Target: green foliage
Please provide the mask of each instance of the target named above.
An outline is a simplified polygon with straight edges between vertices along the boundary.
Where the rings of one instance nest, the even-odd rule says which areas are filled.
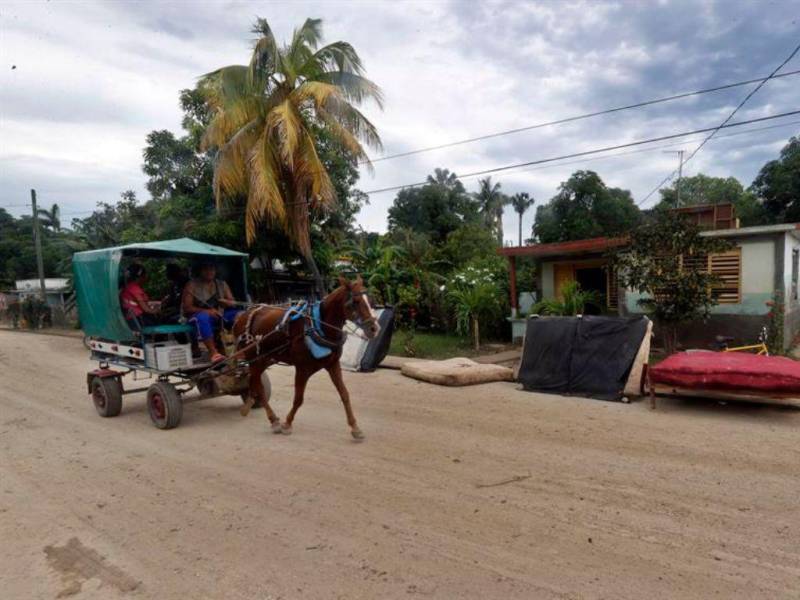
[[[800,137],[792,137],[787,144],[781,151],[778,159],[770,161],[764,165],[749,189],[763,202],[764,208],[774,222],[800,222]]]
[[[36,255],[33,240],[33,219],[28,214],[16,219],[0,207],[0,288],[13,288],[14,280],[31,278],[37,275]],[[61,276],[69,276],[71,272],[71,252],[87,248],[85,242],[74,232],[54,226],[45,226],[43,222],[40,228],[42,236],[42,248],[44,272],[46,277]],[[54,206],[56,216],[58,213],[57,206]]]
[[[388,212],[388,223],[390,232],[400,229],[408,229],[427,236],[436,244],[444,242],[449,234],[466,223],[478,224],[480,218],[476,201],[467,194],[463,185],[454,174],[445,169],[436,169],[434,175],[429,175],[426,184],[420,187],[406,188],[399,192]]]
[[[502,185],[499,182],[493,183],[490,177],[478,180],[479,190],[474,196],[478,204],[480,213],[483,219],[484,224],[489,230],[495,238],[499,246],[503,246],[503,225],[502,218],[505,205],[509,204],[510,200],[506,195],[501,192]]]
[[[429,359],[444,359],[456,356],[470,356],[475,354],[469,339],[452,333],[435,333],[416,330],[409,334],[407,329],[402,329],[400,335],[394,335],[391,342],[389,354],[399,356],[410,356]]]
[[[539,243],[547,243],[608,236],[618,236],[626,233],[637,226],[641,219],[641,213],[635,204],[629,191],[616,188],[608,188],[596,172],[590,171],[577,171],[565,182],[560,185],[559,191],[547,204],[538,207],[532,233]]]
[[[511,205],[518,216],[518,245],[523,246],[522,224],[522,220],[525,212],[534,205],[535,201],[528,193],[517,193],[511,197],[510,202]]]
[[[770,303],[770,309],[768,313],[767,334],[767,344],[770,354],[775,355],[780,355],[784,354],[784,340],[785,306],[782,290],[778,290],[773,293],[772,301]]]
[[[716,302],[710,290],[717,279],[707,271],[684,267],[684,260],[694,257],[703,257],[729,249],[732,245],[729,241],[719,238],[701,236],[698,226],[683,215],[669,210],[658,210],[653,221],[639,227],[630,233],[630,245],[614,256],[613,263],[622,285],[645,295],[638,303],[647,310],[663,328],[667,350],[672,352],[677,342],[675,338],[677,324],[699,318],[707,317],[711,308]]]
[[[770,217],[753,192],[744,189],[740,182],[734,177],[723,178],[697,174],[698,175],[682,178],[680,185],[680,200],[681,206],[691,206],[709,204],[732,203],[742,226],[749,226],[765,224],[770,222]],[[658,206],[668,208],[673,208],[677,206],[677,195],[678,181],[671,186],[660,190],[661,200]]]
[[[597,306],[601,305],[603,299],[602,295],[592,290],[582,290],[578,281],[570,281],[563,286],[562,293],[562,299],[543,300],[534,305],[530,311],[534,314],[557,316],[572,316],[584,313],[587,305],[593,305]]]
[[[441,260],[454,267],[459,268],[477,259],[487,256],[496,256],[497,242],[491,231],[483,225],[468,223],[451,232],[439,250]]]
[[[498,316],[501,308],[500,291],[492,275],[491,270],[487,268],[468,267],[452,276],[447,286],[447,296],[454,313],[457,331],[463,335],[472,332],[474,349],[478,350],[480,346],[480,321],[494,316]]]

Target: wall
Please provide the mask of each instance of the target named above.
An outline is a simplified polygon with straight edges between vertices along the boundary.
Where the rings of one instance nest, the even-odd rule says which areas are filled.
[[[771,301],[775,287],[776,269],[776,236],[745,238],[734,240],[741,249],[741,275],[740,302],[736,304],[721,304],[711,307],[711,315],[739,315],[766,316],[770,309],[767,303]],[[644,295],[627,289],[625,295],[625,309],[631,313],[641,313],[638,302]]]
[[[784,345],[787,349],[800,331],[800,289],[796,290],[792,289],[792,273],[793,251],[800,248],[800,241],[789,233],[786,233],[783,243],[784,247],[783,256],[783,275],[782,280],[784,295],[785,314],[784,317]],[[796,294],[799,298],[794,298]]]

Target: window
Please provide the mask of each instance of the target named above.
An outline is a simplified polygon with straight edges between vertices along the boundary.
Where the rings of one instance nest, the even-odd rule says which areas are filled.
[[[741,299],[740,293],[741,281],[741,248],[736,249],[723,253],[711,255],[709,262],[709,272],[717,277],[718,280],[716,284],[712,286],[712,293],[719,304],[735,304],[740,303]]]
[[[686,256],[682,257],[682,267],[686,269],[693,269],[707,272],[715,276],[717,280],[710,290],[717,304],[737,304],[741,302],[740,290],[741,286],[741,248],[736,248],[730,251],[718,254]]]
[[[798,299],[798,289],[800,265],[800,249],[793,249],[792,254],[792,270],[791,297],[794,301]]]

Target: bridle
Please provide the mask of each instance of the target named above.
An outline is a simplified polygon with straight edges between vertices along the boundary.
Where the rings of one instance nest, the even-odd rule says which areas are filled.
[[[365,291],[354,291],[348,287],[348,297],[344,304],[344,305],[348,313],[348,318],[360,328],[363,329],[368,326],[373,327],[377,326],[377,321],[370,310],[370,316],[367,318],[362,317],[356,306],[356,298],[361,298],[367,295]]]

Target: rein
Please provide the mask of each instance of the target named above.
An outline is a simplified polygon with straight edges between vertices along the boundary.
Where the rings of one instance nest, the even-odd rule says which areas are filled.
[[[249,366],[254,361],[284,350],[291,344],[291,340],[287,343],[262,354],[260,348],[261,343],[270,336],[284,331],[293,315],[301,315],[311,327],[312,331],[316,330],[312,310],[312,306],[307,304],[298,310],[298,305],[292,304],[287,305],[255,304],[238,302],[234,304],[247,307],[247,319],[244,330],[237,340],[237,345],[244,343],[233,355],[220,362],[209,367],[194,377],[199,378],[234,360],[238,360],[246,354],[250,349],[256,348],[256,356],[252,359],[221,371],[216,371],[217,375],[226,374],[244,366]],[[264,334],[254,335],[252,331],[252,323],[258,312],[267,308],[280,310],[284,312],[283,316],[273,329]],[[339,339],[335,342],[322,337],[322,344],[332,348],[338,348],[344,345],[347,335],[353,335],[365,341],[371,339],[356,330],[342,326],[337,326],[322,319],[320,309],[320,316],[316,320],[319,324],[342,334]],[[366,325],[374,325],[377,321],[375,317],[363,318],[354,310],[355,299],[364,296],[365,292],[348,290],[348,296],[344,306],[353,317],[348,319],[346,314],[345,319],[353,322],[357,327],[362,328]],[[324,299],[318,302],[321,310]]]

